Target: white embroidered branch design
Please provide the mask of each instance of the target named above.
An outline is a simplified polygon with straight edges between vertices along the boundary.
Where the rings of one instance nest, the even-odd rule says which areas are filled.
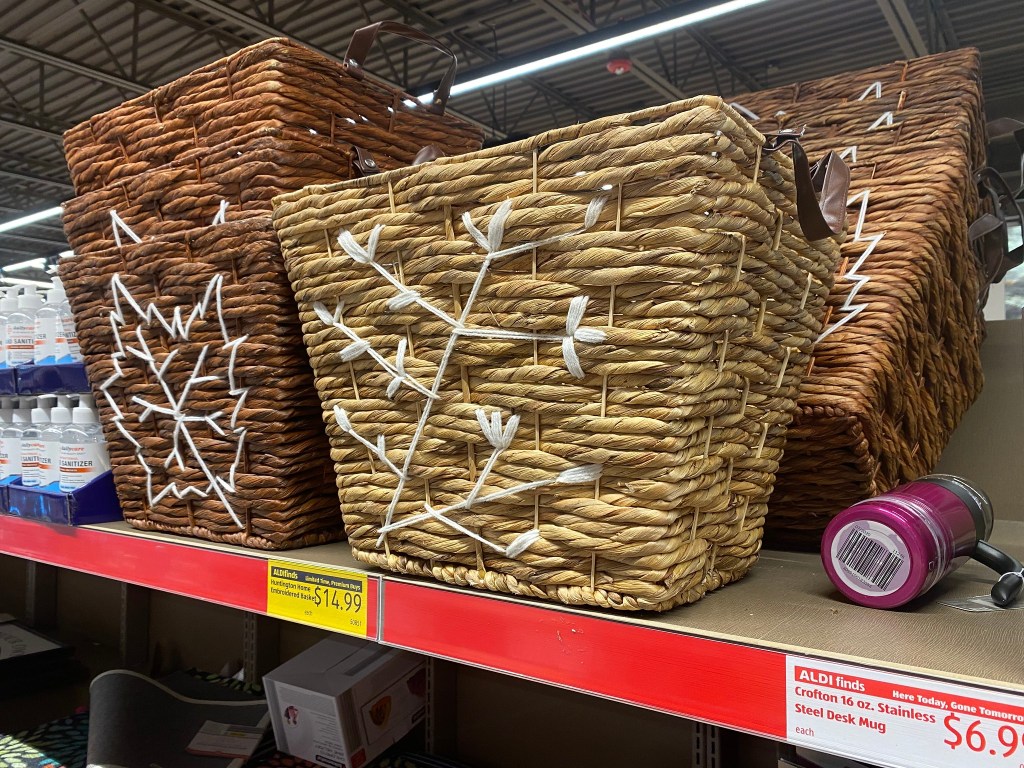
[[[587,465],[566,470],[555,476],[484,494],[486,483],[503,452],[510,446],[521,421],[516,413],[505,418],[499,410],[475,410],[481,433],[492,449],[469,494],[461,502],[438,508],[424,502],[423,512],[395,522],[394,514],[409,477],[409,471],[457,343],[463,337],[559,343],[567,371],[579,379],[584,376],[575,343],[599,343],[606,338],[604,331],[582,325],[589,298],[581,295],[571,299],[564,331],[558,334],[520,331],[469,325],[467,321],[491,265],[499,259],[529,251],[582,233],[594,226],[607,198],[592,200],[586,211],[583,227],[552,237],[502,248],[506,222],[512,210],[512,200],[502,204],[491,218],[485,235],[474,224],[468,212],[461,218],[467,231],[485,252],[470,292],[457,318],[431,303],[401,281],[375,259],[382,226],[374,226],[364,247],[347,231],[340,232],[338,243],[350,258],[375,270],[397,292],[387,305],[392,312],[414,305],[444,322],[451,330],[435,377],[430,386],[416,380],[405,369],[406,340],[401,339],[391,360],[343,321],[343,305],[340,301],[332,313],[319,301],[312,307],[323,324],[338,330],[352,342],[338,354],[344,362],[366,355],[392,377],[386,392],[391,399],[403,385],[426,398],[410,445],[399,464],[389,458],[384,434],[378,434],[375,441],[358,434],[345,410],[335,406],[334,415],[338,428],[361,444],[398,479],[377,543],[379,547],[388,533],[432,518],[506,556],[517,557],[540,537],[536,528],[518,536],[506,548],[459,524],[451,515],[502,498],[552,485],[592,483],[600,477],[601,466]]]
[[[210,281],[202,299],[185,319],[180,304],[168,320],[152,302],[143,309],[116,273],[111,280],[114,309],[109,316],[116,349],[112,356],[115,373],[99,386],[114,415],[114,425],[134,447],[137,461],[146,473],[148,502],[151,508],[170,493],[180,500],[189,496],[206,498],[214,493],[237,526],[244,527],[225,494],[235,492],[235,475],[244,454],[246,430],[237,426],[237,419],[250,388],[240,386],[235,373],[236,358],[239,347],[248,337],[231,338],[222,311],[222,275],[216,275]],[[153,470],[147,463],[143,447],[124,425],[125,416],[109,389],[125,376],[125,368],[136,360],[145,365],[154,380],[159,383],[163,396],[157,403],[135,395],[131,401],[143,408],[138,420],[145,423],[154,413],[173,418],[172,448],[164,463],[165,469],[175,463],[183,471],[190,463],[202,472],[207,482],[203,487],[188,485],[181,487],[173,481],[157,493],[154,488]],[[212,309],[216,313],[223,343],[207,343],[200,350],[188,379],[177,393],[165,377],[170,365],[178,357],[179,348],[172,349],[160,364],[145,339],[143,329],[157,324],[172,341],[188,341],[194,321],[203,317]],[[229,354],[225,381],[230,397],[235,399],[230,414],[220,411],[209,413],[202,411],[191,412],[189,397],[196,385],[221,380],[220,376],[200,374],[211,350],[221,350]],[[195,425],[206,427],[222,437],[232,435],[237,442],[235,456],[226,479],[213,471],[207,463],[190,430]],[[119,330],[129,324],[125,315],[129,309],[138,317],[135,333],[136,345],[125,344]]]

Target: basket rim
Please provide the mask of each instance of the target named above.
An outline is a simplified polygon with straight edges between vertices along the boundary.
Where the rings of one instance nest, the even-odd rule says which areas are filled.
[[[765,144],[765,136],[742,115],[720,96],[700,95],[632,112],[598,118],[584,123],[553,129],[519,141],[452,156],[444,156],[422,165],[404,167],[372,175],[324,184],[314,184],[273,197],[272,202],[275,214],[280,205],[313,196],[329,194],[345,190],[373,188],[418,175],[439,165],[457,164],[483,159],[530,153],[537,149],[584,136],[597,134],[611,127],[634,124],[644,120],[669,116],[702,106],[709,107],[724,113],[758,145]]]

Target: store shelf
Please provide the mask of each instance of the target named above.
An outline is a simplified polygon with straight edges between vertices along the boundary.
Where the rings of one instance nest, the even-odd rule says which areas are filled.
[[[0,516],[0,552],[246,610],[352,632],[344,611],[284,612],[268,603],[272,566],[309,575],[310,579],[348,579],[362,591],[365,635],[379,642],[637,705],[900,768],[950,765],[1018,768],[1024,762],[992,749],[998,739],[1009,740],[1010,728],[1024,745],[1024,609],[969,614],[941,604],[938,600],[986,594],[993,575],[970,562],[905,611],[878,611],[849,604],[831,586],[816,555],[767,551],[747,578],[714,592],[696,604],[661,614],[631,615],[507,597],[364,569],[343,543],[280,553],[257,552],[232,546],[134,530],[123,523],[71,528]],[[986,346],[988,387],[951,444],[943,469],[972,477],[992,494],[998,515],[995,543],[1024,560],[1024,527],[1019,508],[1024,480],[1016,465],[1024,444],[1024,351],[1020,323],[994,325]],[[945,721],[952,715],[952,728],[974,728],[971,740],[956,741]],[[974,720],[974,712],[1000,711],[1004,719]],[[858,688],[850,706],[840,703],[848,684]]]
[[[848,604],[830,586],[815,555],[767,552],[747,579],[713,593],[699,603],[662,614],[628,615],[515,599],[366,571],[355,562],[344,543],[287,553],[260,553],[222,545],[136,531],[123,524],[65,528],[0,516],[0,552],[261,613],[267,612],[268,566],[272,560],[366,576],[367,636],[391,645],[788,741],[792,701],[787,669],[821,660],[846,664],[851,674],[897,673],[902,684],[933,691],[937,681],[959,681],[962,695],[985,701],[1010,693],[1024,709],[1024,668],[1019,651],[1024,632],[1024,611],[964,613],[938,603],[937,599],[983,594],[992,580],[983,568],[969,563],[919,603],[903,611],[877,611]],[[1018,557],[1024,557],[1024,523],[1002,521],[996,541]],[[908,765],[897,754],[890,765]],[[869,755],[883,763],[886,755]]]
[[[269,565],[271,561],[286,561],[364,574],[346,545],[326,545],[285,552],[265,552],[200,540],[139,531],[122,522],[76,527],[51,525],[0,514],[0,554],[6,554],[257,613],[267,613]],[[367,637],[378,640],[379,630],[376,607],[379,603],[380,576],[374,574],[367,577],[368,618]]]

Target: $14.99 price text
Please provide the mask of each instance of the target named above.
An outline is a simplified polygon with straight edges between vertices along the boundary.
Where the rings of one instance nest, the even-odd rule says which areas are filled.
[[[318,607],[323,605],[344,612],[358,612],[362,607],[362,597],[360,593],[347,590],[338,590],[327,587],[315,586],[312,593],[312,602]],[[307,611],[307,615],[312,615],[313,611]]]
[[[943,741],[952,750],[967,749],[973,752],[1009,758],[1015,755],[1024,742],[1024,727],[1004,724],[995,728],[995,724],[978,719],[964,720],[955,713],[949,713],[942,722],[951,736]],[[1021,758],[1024,758],[1024,750],[1021,750]],[[1019,762],[1020,766],[1024,767],[1024,762]]]

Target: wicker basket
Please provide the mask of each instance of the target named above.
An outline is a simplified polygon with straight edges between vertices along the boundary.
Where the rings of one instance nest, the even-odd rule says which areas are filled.
[[[297,300],[330,434],[346,530],[358,560],[385,568],[503,592],[625,609],[668,609],[740,577],[756,561],[767,499],[838,254],[834,239],[808,243],[797,221],[794,164],[786,154],[761,152],[765,138],[718,98],[699,98],[551,132],[516,144],[326,187],[311,187],[276,199],[274,218]]]
[[[968,238],[968,224],[980,211],[974,172],[985,163],[985,137],[977,52],[968,49],[740,97],[735,102],[749,116],[771,116],[754,123],[764,130],[805,126],[803,141],[809,152],[826,145],[844,150],[851,167],[851,209],[854,234],[843,244],[839,277],[829,298],[826,327],[802,390],[767,521],[766,539],[774,546],[815,547],[830,517],[852,503],[932,471],[955,428],[983,385],[979,352],[983,334],[978,302],[993,274],[981,274]]]
[[[272,196],[314,181],[332,181],[409,163],[425,143],[453,153],[479,146],[479,132],[443,113],[454,57],[433,105],[406,108],[400,92],[365,80],[359,65],[378,31],[393,31],[441,46],[408,27],[386,23],[357,31],[344,67],[287,41],[270,41],[247,49],[70,130],[66,145],[79,197],[65,205],[64,226],[76,257],[62,262],[61,271],[97,396],[125,518],[134,526],[275,550],[340,539],[343,533],[333,488],[331,460],[291,290],[269,216]]]
[[[226,221],[269,215],[272,197],[318,180],[333,180],[358,175],[351,170],[358,160],[351,148],[328,143],[293,129],[271,129],[237,137],[235,142],[187,151],[173,163],[147,171],[100,189],[83,194],[64,204],[65,232],[72,249],[78,256],[112,248],[127,235],[123,229],[116,230],[111,210],[139,237],[157,237],[209,225],[220,213]]]
[[[476,127],[442,112],[454,74],[455,58],[442,44],[405,26],[388,22],[365,27],[355,34],[344,64],[284,39],[272,39],[248,47],[68,130],[64,136],[64,149],[76,193],[89,192],[174,161],[191,150],[236,142],[239,130],[294,128],[347,150],[353,144],[370,153],[381,168],[387,169],[408,165],[423,146],[434,145],[451,155],[479,148],[483,136]],[[401,91],[368,79],[362,74],[361,64],[378,31],[392,32],[420,40],[449,55],[450,63],[433,107],[418,105]],[[322,181],[345,177],[341,163],[333,174],[317,177]]]
[[[331,465],[305,350],[299,343],[299,322],[269,217],[258,217],[132,244],[62,261],[59,269],[72,305],[87,369],[98,403],[118,492],[126,519],[135,527],[184,534],[272,550],[325,542],[340,537],[337,505],[330,487]]]

